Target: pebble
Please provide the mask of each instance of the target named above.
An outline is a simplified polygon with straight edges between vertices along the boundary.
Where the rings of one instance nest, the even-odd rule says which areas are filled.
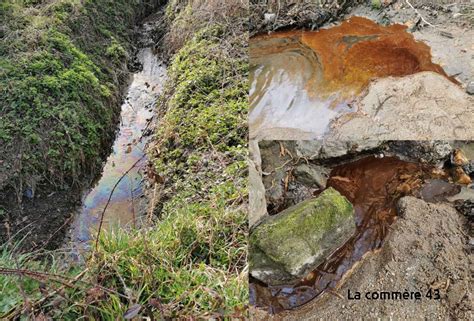
[[[466,88],[466,92],[471,95],[474,95],[474,81],[470,81]]]
[[[264,21],[267,23],[271,22],[275,19],[276,15],[273,13],[265,13],[264,16]]]

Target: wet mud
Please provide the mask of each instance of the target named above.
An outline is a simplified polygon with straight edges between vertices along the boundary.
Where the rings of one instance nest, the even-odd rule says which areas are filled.
[[[383,241],[392,223],[396,220],[397,214],[396,204],[397,200],[406,195],[419,195],[419,190],[427,179],[439,175],[433,173],[433,169],[430,165],[404,161],[394,157],[377,158],[371,156],[346,164],[337,166],[331,171],[327,186],[335,188],[353,204],[356,224],[356,232],[348,242],[327,258],[325,262],[320,265],[303,279],[294,284],[283,286],[268,286],[256,280],[251,279],[250,290],[251,304],[268,309],[268,312],[273,313],[296,308],[310,301],[322,293],[335,287],[347,271],[367,253],[381,247]]]
[[[422,42],[416,41],[412,35],[406,31],[406,26],[397,24],[386,26],[379,25],[369,19],[358,17],[352,17],[338,26],[317,31],[305,31],[301,30],[281,32],[253,37],[250,41],[250,59],[251,64],[250,83],[250,100],[251,110],[249,115],[250,133],[251,137],[256,137],[263,131],[274,128],[289,129],[297,129],[303,132],[310,133],[316,138],[323,136],[328,130],[331,122],[341,115],[357,111],[352,102],[365,90],[371,80],[392,76],[399,77],[413,74],[424,71],[430,71],[443,75],[453,82],[458,82],[446,74],[441,66],[433,63],[431,58],[430,47]]]

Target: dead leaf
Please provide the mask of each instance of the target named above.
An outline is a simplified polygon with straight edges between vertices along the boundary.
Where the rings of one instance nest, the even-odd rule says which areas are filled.
[[[87,291],[86,302],[91,303],[89,302],[93,302],[99,299],[104,295],[104,291],[101,288],[97,287],[93,287]]]
[[[135,304],[127,310],[123,317],[127,320],[133,319],[134,317],[138,316],[138,315],[142,308],[142,305],[138,304]]]
[[[335,176],[331,177],[331,179],[336,180],[342,181],[350,183],[352,181],[349,178],[345,177],[338,176]]]

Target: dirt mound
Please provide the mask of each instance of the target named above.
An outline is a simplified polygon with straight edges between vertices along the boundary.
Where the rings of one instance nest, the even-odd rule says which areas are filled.
[[[281,314],[277,317],[282,320],[343,319],[356,319],[382,317],[389,317],[395,319],[443,319],[472,320],[474,305],[471,280],[473,255],[467,252],[467,229],[465,219],[449,204],[431,204],[412,197],[405,197],[398,202],[401,217],[394,224],[384,244],[378,253],[371,253],[348,273],[336,293],[327,292],[317,299],[299,309]],[[411,299],[401,300],[368,300],[365,296],[369,291],[371,296],[374,291],[421,292],[420,300]],[[264,312],[252,309],[253,319],[271,319]],[[348,300],[349,289],[353,298],[356,291],[361,293],[361,300]],[[426,296],[431,288],[431,299]]]

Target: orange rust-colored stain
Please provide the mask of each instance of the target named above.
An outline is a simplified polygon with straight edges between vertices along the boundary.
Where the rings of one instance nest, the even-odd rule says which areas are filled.
[[[261,57],[265,54],[276,54],[281,51],[290,49],[297,41],[301,45],[311,49],[315,54],[322,68],[323,77],[313,77],[308,81],[305,89],[311,94],[324,98],[336,93],[344,100],[352,98],[363,90],[373,79],[391,76],[404,76],[423,71],[430,71],[438,73],[457,83],[454,79],[447,76],[442,67],[431,61],[430,47],[422,42],[416,41],[412,35],[406,31],[406,26],[397,24],[388,26],[379,25],[371,20],[360,17],[353,17],[337,26],[317,31],[295,31],[277,32],[270,35],[252,37],[250,53],[251,59],[255,56]],[[281,45],[260,47],[255,44],[264,40],[285,38],[294,40],[289,42],[288,47]]]

